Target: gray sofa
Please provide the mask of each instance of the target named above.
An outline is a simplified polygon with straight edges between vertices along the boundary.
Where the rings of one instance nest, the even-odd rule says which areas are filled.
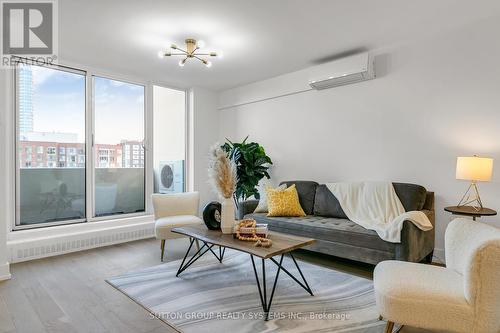
[[[404,221],[401,238],[401,243],[392,243],[382,240],[374,231],[368,230],[354,223],[347,218],[335,196],[325,186],[312,181],[286,181],[287,186],[295,184],[298,192],[300,203],[307,216],[303,217],[267,217],[265,213],[253,213],[258,203],[258,200],[247,200],[240,205],[238,213],[240,218],[253,218],[259,223],[267,223],[270,230],[313,238],[318,241],[305,249],[339,257],[377,265],[380,261],[393,259],[412,262],[431,261],[434,247],[434,229],[424,232],[408,221]],[[426,191],[423,186],[403,183],[393,183],[394,188],[406,211],[415,210],[421,210],[427,215],[434,226],[435,221],[434,208],[434,193]]]

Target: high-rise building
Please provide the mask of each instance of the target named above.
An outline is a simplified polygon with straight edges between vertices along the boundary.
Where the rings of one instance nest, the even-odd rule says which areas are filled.
[[[19,131],[21,135],[26,133],[33,132],[33,76],[32,71],[30,66],[26,66],[20,65],[18,68],[18,86],[18,106],[19,110],[18,114],[19,118]]]

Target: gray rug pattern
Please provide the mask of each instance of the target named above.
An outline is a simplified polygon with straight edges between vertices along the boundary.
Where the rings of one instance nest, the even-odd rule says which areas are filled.
[[[106,281],[125,294],[160,319],[181,332],[292,332],[296,333],[309,332],[349,332],[378,333],[383,332],[384,322],[378,321],[372,281],[301,261],[299,265],[315,295],[311,296],[286,274],[280,273],[271,309],[269,322],[262,320],[263,315],[254,273],[249,255],[228,249],[222,263],[218,262],[212,254],[207,253],[177,277],[175,275],[181,261],[175,261],[113,277]],[[268,292],[269,297],[277,266],[267,259],[266,269]],[[299,275],[290,257],[284,259],[284,267],[298,277]],[[260,259],[256,259],[256,263],[260,279],[262,271]]]

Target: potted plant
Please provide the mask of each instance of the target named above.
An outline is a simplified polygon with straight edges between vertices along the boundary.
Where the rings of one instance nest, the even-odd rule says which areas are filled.
[[[256,199],[260,199],[260,195],[257,189],[260,180],[266,177],[267,179],[271,178],[268,172],[269,167],[273,164],[269,156],[267,156],[263,147],[259,144],[255,142],[247,142],[248,136],[240,143],[234,143],[227,139],[225,144],[221,147],[235,164],[237,177],[236,189],[233,196],[236,204],[239,205],[239,203],[244,201],[253,195]]]

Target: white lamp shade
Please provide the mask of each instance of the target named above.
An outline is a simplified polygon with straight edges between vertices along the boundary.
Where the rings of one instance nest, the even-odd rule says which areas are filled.
[[[456,174],[456,179],[475,181],[490,181],[492,177],[493,165],[493,158],[486,158],[473,156],[471,157],[457,157]]]

